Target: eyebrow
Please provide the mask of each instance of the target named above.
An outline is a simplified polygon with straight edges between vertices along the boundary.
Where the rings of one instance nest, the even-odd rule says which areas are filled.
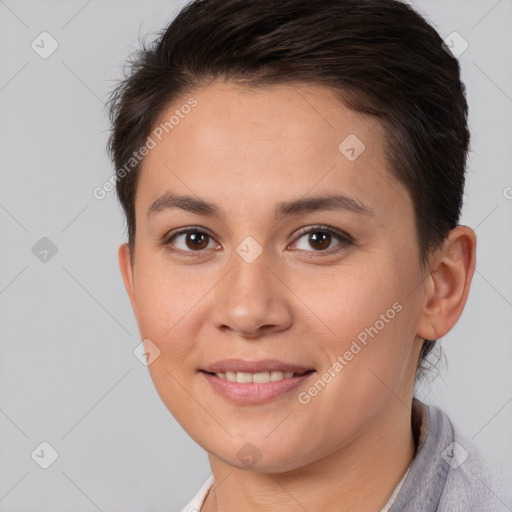
[[[340,194],[335,195],[322,195],[278,203],[274,209],[275,217],[320,211],[335,210],[341,209],[357,214],[371,216],[375,215],[374,210],[356,198]],[[201,215],[222,217],[223,211],[219,207],[212,203],[196,197],[187,195],[178,195],[167,192],[152,203],[146,212],[148,218],[168,209],[177,208],[193,213]]]

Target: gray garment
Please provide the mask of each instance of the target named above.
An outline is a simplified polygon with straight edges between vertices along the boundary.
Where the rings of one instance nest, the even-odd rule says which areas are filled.
[[[425,405],[414,397],[412,411],[413,431],[416,437],[417,445],[416,455],[410,466],[410,470],[389,512],[512,512],[511,496],[506,497],[501,475],[487,467],[479,451],[467,440],[455,432],[447,415],[437,407]]]

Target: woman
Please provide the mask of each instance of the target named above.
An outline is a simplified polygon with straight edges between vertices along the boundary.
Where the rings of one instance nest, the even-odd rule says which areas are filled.
[[[244,0],[197,0],[186,6],[153,44],[139,53],[129,74],[112,94],[110,110],[113,129],[109,147],[116,169],[116,189],[127,219],[128,241],[118,249],[121,272],[140,330],[151,376],[162,401],[190,436],[208,452],[212,475],[183,510],[204,512],[313,510],[404,511],[507,510],[473,446],[455,434],[446,414],[413,398],[415,382],[434,343],[455,325],[464,308],[475,266],[476,235],[470,227],[459,225],[468,144],[467,109],[458,63],[434,29],[407,4],[391,0],[293,0],[248,2]]]

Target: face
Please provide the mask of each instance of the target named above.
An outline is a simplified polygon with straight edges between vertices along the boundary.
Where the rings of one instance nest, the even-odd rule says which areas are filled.
[[[412,200],[405,187],[393,179],[384,156],[384,132],[379,122],[344,108],[331,91],[320,86],[284,85],[253,90],[220,81],[177,100],[162,116],[158,123],[168,121],[178,108],[181,117],[146,156],[136,194],[136,236],[133,268],[125,244],[120,249],[121,269],[143,340],[148,339],[156,357],[148,368],[161,399],[188,434],[214,458],[235,467],[247,467],[244,453],[257,457],[257,469],[282,471],[302,467],[358,441],[373,439],[412,394],[420,344],[418,329],[421,307],[423,270],[420,266]],[[214,362],[231,358],[252,362],[271,359],[313,370],[304,376],[268,384],[230,383],[204,373]],[[259,390],[252,397],[240,398],[244,385]],[[197,103],[193,108],[183,108],[192,96]],[[188,196],[195,201],[180,201],[179,196]]]

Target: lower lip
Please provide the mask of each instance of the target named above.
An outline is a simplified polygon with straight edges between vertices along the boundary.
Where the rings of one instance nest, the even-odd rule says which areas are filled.
[[[231,382],[220,378],[215,375],[201,371],[203,376],[220,395],[238,404],[259,404],[267,402],[279,396],[291,391],[299,386],[311,376],[315,373],[314,371],[301,376],[289,378],[284,378],[278,381],[272,381],[265,383],[241,383]]]

